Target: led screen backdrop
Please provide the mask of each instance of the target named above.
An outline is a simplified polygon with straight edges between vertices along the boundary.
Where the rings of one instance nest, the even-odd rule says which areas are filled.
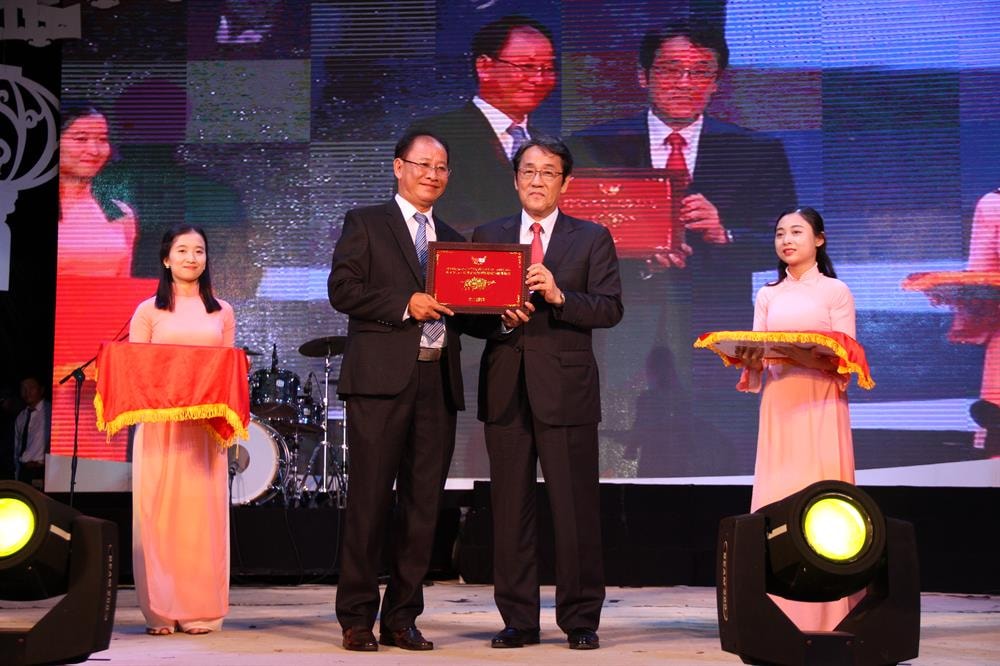
[[[701,331],[751,328],[754,291],[775,276],[771,227],[782,206],[813,205],[826,217],[829,254],[857,300],[858,330],[878,386],[871,392],[850,388],[858,469],[922,466],[987,459],[986,436],[969,411],[983,398],[997,402],[1000,347],[995,289],[971,318],[902,285],[913,272],[997,269],[1000,108],[1000,11],[993,2],[908,3],[835,0],[698,2],[496,1],[202,2],[131,0],[105,10],[83,4],[82,39],[63,46],[62,101],[65,112],[90,103],[106,117],[107,127],[62,136],[63,167],[95,170],[91,200],[62,187],[55,379],[96,354],[98,342],[122,335],[134,306],[155,289],[160,236],[172,222],[191,221],[207,229],[215,292],[236,308],[238,344],[256,352],[255,369],[271,367],[271,354],[313,394],[321,391],[323,362],[296,352],[307,340],[346,333],[346,318],[330,308],[325,291],[330,259],[347,209],[384,201],[393,194],[392,148],[408,127],[434,126],[450,137],[454,175],[435,213],[468,235],[476,224],[517,211],[510,173],[486,178],[481,167],[497,157],[479,148],[459,119],[477,89],[469,45],[479,27],[506,14],[522,13],[549,30],[557,59],[551,90],[529,117],[531,130],[564,137],[583,169],[635,167],[623,139],[607,150],[608,128],[630,128],[645,118],[651,97],[637,63],[642,34],[674,18],[688,17],[724,28],[731,59],[710,98],[706,116],[742,127],[753,140],[728,146],[694,170],[712,170],[720,216],[741,244],[722,268],[698,255],[670,281],[649,273],[642,258],[621,259],[626,315],[620,327],[595,334],[604,405],[600,432],[602,475],[609,478],[705,477],[752,474],[758,397],[735,392],[737,373],[690,344]],[[452,479],[489,474],[480,425],[472,411],[461,414]],[[84,384],[80,442],[83,456],[119,460],[128,458],[127,436],[108,445],[93,427],[92,380]],[[72,449],[72,382],[54,390],[53,454]],[[467,403],[474,405],[480,342],[463,338]],[[926,482],[929,467],[913,467],[912,483]]]

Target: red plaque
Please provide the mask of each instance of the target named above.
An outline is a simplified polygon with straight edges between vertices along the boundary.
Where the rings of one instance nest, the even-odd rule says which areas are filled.
[[[429,246],[427,290],[436,300],[457,312],[480,314],[502,314],[505,310],[519,307],[528,299],[528,293],[525,282],[531,246],[517,244],[467,243],[431,242]]]
[[[671,222],[671,199],[670,186],[665,170],[659,169],[582,169],[574,170],[571,185],[559,201],[559,209],[568,215],[594,221],[607,227],[611,232],[619,257],[646,259],[656,253],[678,248],[684,243],[684,225]]]

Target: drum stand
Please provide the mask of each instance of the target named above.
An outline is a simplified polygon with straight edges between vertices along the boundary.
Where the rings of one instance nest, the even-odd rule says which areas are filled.
[[[321,456],[321,461],[316,496],[322,495],[333,499],[338,508],[346,507],[348,485],[347,462],[347,440],[346,413],[343,421],[342,440],[343,465],[338,465],[336,461],[330,458],[335,447],[329,440],[329,389],[332,353],[328,346],[327,353],[324,357],[324,381],[322,426],[323,438],[313,451],[305,474],[306,479],[312,475],[312,471],[315,464],[317,455]]]
[[[304,483],[299,480],[297,475],[299,452],[299,432],[297,429],[293,431],[291,444],[288,448],[289,453],[289,457],[286,470],[281,484],[280,489],[285,507],[293,506],[297,507],[301,500]],[[286,438],[286,446],[288,441]]]

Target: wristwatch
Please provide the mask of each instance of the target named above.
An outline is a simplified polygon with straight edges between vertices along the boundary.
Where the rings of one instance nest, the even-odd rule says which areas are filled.
[[[725,236],[728,244],[734,243],[734,236],[731,230],[727,228],[723,231],[725,231]]]

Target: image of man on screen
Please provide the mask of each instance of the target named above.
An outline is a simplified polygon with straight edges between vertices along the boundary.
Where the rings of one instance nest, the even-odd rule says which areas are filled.
[[[474,242],[530,244],[533,250],[526,281],[533,294],[525,308],[531,315],[506,316],[496,325],[500,332],[489,337],[481,361],[477,416],[483,421],[490,468],[494,539],[494,596],[505,626],[491,641],[494,648],[517,648],[540,641],[536,509],[536,466],[540,461],[555,524],[556,584],[556,621],[572,649],[599,648],[597,632],[604,596],[599,497],[598,432],[601,410],[598,370],[591,344],[592,329],[616,326],[623,316],[618,261],[611,235],[605,227],[563,214],[557,204],[570,185],[573,157],[563,142],[532,139],[514,155],[516,189],[523,211],[475,229]]]
[[[741,261],[770,260],[771,240],[767,231],[776,211],[795,203],[795,190],[785,150],[779,139],[707,116],[705,111],[729,62],[729,52],[723,33],[715,27],[678,21],[644,35],[639,52],[638,84],[647,93],[648,109],[638,116],[612,121],[584,130],[573,138],[581,167],[665,168],[671,181],[673,199],[679,199],[681,220],[686,228],[689,247],[651,256],[651,270],[692,267],[720,267],[738,257]],[[676,177],[673,171],[687,171]]]
[[[526,141],[542,133],[531,121],[531,115],[553,90],[557,80],[554,45],[550,31],[535,19],[513,14],[487,24],[476,33],[470,45],[478,92],[468,103],[455,110],[416,121],[414,128],[430,131],[445,139],[450,147],[453,172],[447,191],[436,205],[444,217],[452,222],[459,231],[470,232],[475,226],[515,212],[519,205],[516,193],[509,183],[511,158]]]
[[[374,651],[379,648],[372,631],[380,607],[378,578],[389,513],[393,513],[390,575],[381,604],[379,643],[411,650],[431,650],[433,645],[414,624],[423,610],[422,582],[429,568],[437,518],[455,442],[457,410],[464,409],[459,334],[445,318],[455,314],[425,291],[425,274],[430,241],[459,242],[465,239],[441,220],[434,205],[447,185],[450,171],[447,143],[427,133],[408,133],[397,142],[393,167],[399,191],[388,203],[349,210],[335,248],[327,287],[331,306],[349,316],[347,341],[337,391],[346,402],[348,446],[351,484],[341,545],[341,566],[336,601],[336,616],[343,630],[343,647],[352,651]]]
[[[641,114],[592,126],[576,134],[571,145],[580,157],[581,166],[604,169],[662,169],[670,183],[672,224],[684,225],[686,243],[663,251],[652,247],[647,258],[623,262],[622,270],[629,322],[607,335],[608,382],[617,385],[633,381],[632,376],[644,367],[647,352],[655,346],[667,346],[673,357],[682,388],[694,392],[696,411],[717,412],[722,408],[700,399],[724,400],[729,378],[708,359],[692,357],[691,344],[697,335],[712,330],[748,328],[745,312],[751,300],[752,272],[771,266],[771,222],[778,211],[795,204],[796,194],[788,160],[781,140],[712,117],[705,112],[729,62],[729,49],[720,28],[682,20],[645,33],[639,49],[638,85],[646,91],[648,106]],[[683,458],[684,465],[670,466],[671,455],[655,456],[664,463],[661,469],[647,471],[658,476],[672,476],[682,467],[691,473],[703,465],[690,456],[704,455],[704,472],[717,467],[719,450],[692,451],[689,442],[677,442],[676,457]],[[752,430],[751,423],[732,418],[733,437]],[[645,437],[658,446],[671,446],[670,437]],[[753,420],[751,406],[743,406],[744,420]],[[629,427],[629,423],[608,424],[615,431]]]

